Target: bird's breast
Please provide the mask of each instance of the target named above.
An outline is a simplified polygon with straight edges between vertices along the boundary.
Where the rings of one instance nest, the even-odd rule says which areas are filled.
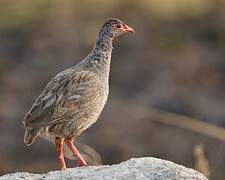
[[[74,102],[74,106],[77,106],[79,115],[80,113],[82,118],[78,119],[78,115],[75,116],[74,119],[75,124],[78,125],[77,129],[82,129],[84,130],[91,126],[94,122],[96,122],[102,111],[107,101],[109,90],[108,83],[100,81],[96,81],[95,83],[86,90],[86,93],[78,95],[72,96],[69,98],[73,99],[74,97],[74,99],[78,98],[78,102]]]

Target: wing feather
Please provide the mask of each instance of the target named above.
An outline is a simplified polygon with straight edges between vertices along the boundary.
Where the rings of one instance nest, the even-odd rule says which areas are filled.
[[[93,76],[85,71],[79,72],[80,71],[72,72],[68,70],[67,71],[60,73],[49,82],[44,90],[37,99],[25,117],[24,122],[25,126],[35,127],[46,126],[55,124],[59,123],[63,121],[67,121],[77,113],[76,108],[79,107],[65,108],[64,107],[67,102],[76,100],[77,102],[82,101],[82,97],[85,93],[85,89],[88,91],[88,88],[83,88],[84,86],[88,85],[87,81],[91,81],[90,78],[83,78],[86,76]]]

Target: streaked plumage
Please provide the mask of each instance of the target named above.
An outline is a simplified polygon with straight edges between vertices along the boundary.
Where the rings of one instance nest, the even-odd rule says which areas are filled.
[[[77,137],[86,129],[92,125],[98,118],[106,103],[109,91],[109,85],[108,83],[109,79],[110,65],[112,49],[112,40],[117,36],[126,32],[134,31],[119,20],[115,19],[111,19],[106,22],[101,29],[94,48],[88,56],[78,64],[56,75],[47,85],[43,92],[39,96],[25,117],[24,124],[26,128],[24,139],[25,145],[31,145],[37,136],[51,134],[60,140],[59,142],[63,144],[64,139],[72,141]]]

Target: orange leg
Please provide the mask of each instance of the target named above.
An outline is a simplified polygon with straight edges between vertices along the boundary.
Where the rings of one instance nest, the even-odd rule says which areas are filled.
[[[72,152],[75,157],[76,157],[78,161],[78,165],[81,166],[87,166],[87,163],[86,162],[76,148],[73,143],[73,140],[67,139],[65,139],[65,142]]]
[[[55,140],[56,149],[57,151],[60,164],[61,170],[65,170],[66,168],[66,166],[64,158],[63,147],[64,139],[62,139],[58,137],[56,137]]]

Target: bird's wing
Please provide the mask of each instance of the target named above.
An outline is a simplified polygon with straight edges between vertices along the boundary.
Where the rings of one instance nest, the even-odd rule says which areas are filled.
[[[59,122],[68,120],[77,112],[76,110],[78,106],[68,103],[69,100],[74,101],[78,104],[85,100],[85,94],[87,94],[87,91],[91,91],[91,88],[85,87],[90,85],[93,79],[93,73],[85,71],[72,71],[67,70],[59,74],[50,81],[47,85],[44,91],[42,92],[25,117],[25,121],[24,122],[25,126],[35,127],[38,126],[43,126],[55,124],[59,123]]]
[[[59,98],[65,91],[65,89],[69,81],[70,73],[65,71],[61,73],[60,73],[56,76],[49,82],[44,90],[39,96],[25,117],[24,123],[27,127],[27,125],[31,126],[31,127],[39,124],[44,121],[49,121],[59,100]]]

